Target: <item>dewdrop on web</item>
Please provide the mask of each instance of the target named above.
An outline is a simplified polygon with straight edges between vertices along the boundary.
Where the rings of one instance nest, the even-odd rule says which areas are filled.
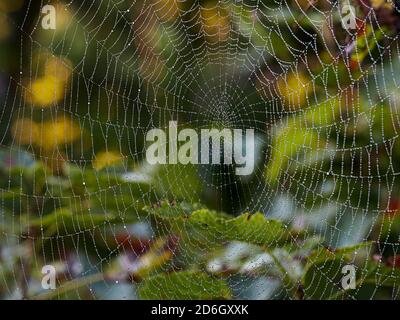
[[[146,136],[146,142],[154,142],[147,148],[146,155],[147,162],[152,165],[159,164],[217,164],[236,165],[235,171],[236,175],[249,175],[253,173],[254,167],[254,129],[245,129],[245,142],[243,146],[243,129],[200,129],[200,138],[195,129],[186,128],[178,132],[178,125],[177,121],[169,121],[168,135],[163,129],[156,128],[149,131]],[[221,141],[222,139],[223,153],[221,156]]]

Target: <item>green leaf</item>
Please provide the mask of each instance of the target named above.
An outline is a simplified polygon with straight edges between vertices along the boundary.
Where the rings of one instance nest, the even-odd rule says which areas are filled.
[[[151,206],[147,206],[143,209],[152,215],[162,219],[168,218],[171,219],[180,219],[189,217],[192,212],[201,208],[200,204],[192,204],[185,202],[174,203],[174,202],[170,203],[167,201],[163,201],[156,203]]]
[[[199,272],[183,272],[176,272],[168,274],[162,274],[146,279],[139,288],[139,294],[142,299],[161,299],[165,300],[182,299],[191,299],[198,300],[202,299],[206,300],[217,299],[229,299],[231,296],[231,292],[227,284],[224,280]]]
[[[288,238],[289,234],[281,221],[266,219],[262,213],[258,213],[254,214],[246,213],[234,218],[222,213],[205,209],[196,210],[192,212],[189,210],[199,206],[191,207],[185,204],[171,206],[164,202],[154,208],[148,208],[148,212],[167,223],[173,232],[184,235],[193,233],[205,243],[214,242],[222,244],[228,241],[240,241],[263,246],[270,246],[286,242]]]
[[[29,216],[21,216],[21,224],[32,227],[44,228],[45,236],[50,236],[56,234],[60,235],[63,234],[68,234],[77,230],[90,230],[96,227],[102,226],[112,222],[117,222],[119,218],[111,214],[99,214],[79,213],[75,213],[67,208],[59,208],[51,213],[38,218],[32,218]]]
[[[230,234],[231,240],[245,241],[260,245],[269,245],[275,242],[286,242],[288,235],[288,233],[281,222],[276,220],[267,220],[263,214],[259,213],[253,214],[247,213],[229,221],[228,225],[232,225],[232,233]]]

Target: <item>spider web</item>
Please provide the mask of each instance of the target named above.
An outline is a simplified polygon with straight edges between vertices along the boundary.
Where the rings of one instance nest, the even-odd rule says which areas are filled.
[[[1,14],[14,30],[19,56],[10,57],[17,71],[6,74],[1,121],[3,157],[32,168],[38,160],[48,168],[42,181],[34,174],[28,191],[21,185],[30,170],[22,170],[17,177],[5,164],[8,180],[1,184],[2,202],[1,218],[5,226],[9,214],[12,221],[25,219],[26,202],[30,204],[28,221],[39,222],[37,227],[26,228],[15,224],[2,230],[3,261],[20,260],[9,275],[0,270],[6,297],[27,297],[41,285],[31,272],[49,264],[63,270],[67,281],[58,285],[64,289],[74,279],[102,276],[101,281],[84,285],[91,298],[138,298],[134,286],[122,276],[108,277],[108,271],[115,263],[127,273],[134,273],[145,264],[143,257],[158,235],[167,232],[162,225],[152,224],[151,217],[141,209],[163,200],[205,204],[233,215],[245,212],[262,212],[266,217],[280,220],[288,227],[300,230],[310,239],[323,238],[325,247],[338,248],[371,241],[376,249],[375,258],[381,267],[388,263],[384,255],[388,250],[395,261],[400,238],[383,232],[382,217],[395,217],[399,188],[398,103],[396,94],[400,64],[395,20],[384,20],[384,13],[394,9],[388,2],[378,9],[365,2],[353,3],[357,8],[357,30],[346,31],[341,24],[341,3],[337,1],[311,3],[280,1],[191,1],[157,0],[133,1],[100,0],[88,1],[52,2],[57,11],[57,27],[55,31],[42,29],[40,10],[47,2],[25,1],[17,16],[4,10]],[[250,177],[234,177],[231,166],[215,165],[151,167],[145,163],[145,135],[151,128],[166,128],[170,120],[177,120],[180,126],[201,129],[211,125],[232,129],[255,129],[255,170]],[[281,285],[282,275],[270,275],[271,257],[244,242],[230,242],[222,252],[207,259],[205,270],[215,274],[226,268],[237,271],[227,278],[235,298],[257,299],[287,297],[294,288]],[[277,249],[276,254],[293,274],[301,274],[301,263]],[[68,224],[59,211],[67,208],[92,220]],[[176,264],[192,263],[191,251],[171,251],[181,259]],[[378,268],[376,285],[367,298],[377,298],[376,293],[383,286]],[[44,212],[56,212],[56,219],[50,233]],[[107,219],[96,224],[97,216],[107,216],[111,211],[120,221],[119,225]],[[88,298],[81,290],[73,289],[65,297]],[[201,257],[207,256],[213,248],[199,248]],[[398,289],[394,286],[388,298],[398,299]],[[348,296],[357,299],[357,289]],[[170,237],[164,246],[173,247]],[[324,280],[334,282],[330,273]],[[368,272],[360,267],[361,276]]]

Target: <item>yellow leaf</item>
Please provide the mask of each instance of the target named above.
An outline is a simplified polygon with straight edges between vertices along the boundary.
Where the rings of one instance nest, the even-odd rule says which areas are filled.
[[[40,137],[36,143],[44,149],[53,149],[59,145],[71,143],[80,137],[80,127],[74,123],[71,119],[62,117],[60,117],[53,121],[45,122],[42,124]]]
[[[137,270],[134,274],[135,277],[140,279],[150,275],[154,270],[156,270],[161,267],[173,257],[173,253],[170,251],[164,251],[158,255],[152,254],[147,254],[142,257],[139,261],[141,264],[141,268]]]
[[[116,152],[110,151],[106,151],[104,152],[100,152],[100,153],[96,155],[96,159],[93,162],[93,166],[96,170],[100,170],[104,168],[121,162],[122,158],[120,154]]]
[[[282,98],[284,102],[286,107],[290,109],[298,109],[302,107],[305,103],[310,90],[309,84],[307,84],[308,80],[306,76],[301,73],[295,73],[291,72],[286,78],[282,78],[278,81],[277,86],[278,91]]]
[[[226,40],[229,36],[230,26],[230,22],[229,17],[225,10],[219,7],[214,3],[206,3],[201,9],[201,15],[203,22],[204,31],[207,38],[210,42],[215,43],[220,42]]]
[[[64,59],[52,56],[46,61],[45,68],[45,73],[47,76],[51,76],[55,78],[60,81],[67,82],[69,79],[71,75],[72,71],[72,64],[68,59]]]
[[[33,143],[38,140],[39,134],[39,128],[38,124],[27,118],[23,118],[21,119],[17,119],[14,123],[11,129],[12,134],[17,144],[29,144]]]
[[[59,80],[55,76],[49,75],[51,76],[47,76],[39,78],[32,83],[30,89],[28,92],[27,99],[32,103],[36,104],[40,106],[50,106],[60,100],[64,97],[65,86],[64,82]]]
[[[160,268],[170,260],[173,258],[173,253],[169,250],[164,248],[167,243],[165,239],[161,239],[159,238],[152,244],[150,249],[143,255],[138,259],[138,268],[135,270],[133,270],[133,274],[134,278],[141,279],[150,275],[151,273]]]
[[[373,8],[373,9],[377,10],[382,7],[383,8],[389,9],[393,9],[393,5],[391,1],[385,0],[370,0],[370,3]]]

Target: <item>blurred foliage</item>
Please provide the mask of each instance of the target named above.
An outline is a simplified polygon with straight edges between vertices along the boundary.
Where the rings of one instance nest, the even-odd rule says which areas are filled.
[[[0,125],[0,298],[62,299],[135,298],[154,299],[239,299],[246,298],[341,299],[398,298],[400,263],[398,254],[400,223],[399,172],[400,166],[398,85],[400,81],[400,54],[397,39],[400,19],[395,9],[382,1],[367,1],[374,15],[367,14],[354,0],[359,17],[356,30],[349,33],[342,29],[337,2],[282,1],[226,1],[89,1],[73,2],[51,1],[57,9],[57,29],[52,31],[40,28],[40,1],[0,1],[0,102],[3,107]],[[209,125],[256,129],[255,170],[251,177],[238,177],[228,166],[149,166],[143,161],[145,132],[153,127],[166,127],[169,120],[178,118],[183,127],[201,128]],[[41,289],[41,267],[51,263],[57,267],[57,290],[48,292]],[[342,266],[353,263],[357,273],[357,289],[342,290]]]

